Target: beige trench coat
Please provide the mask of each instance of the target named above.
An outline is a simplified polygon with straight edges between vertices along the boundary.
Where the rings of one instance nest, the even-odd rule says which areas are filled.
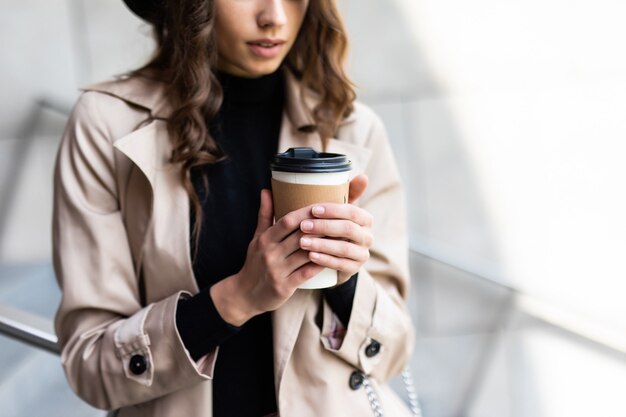
[[[54,180],[53,258],[57,278],[64,294],[54,322],[62,351],[61,359],[71,388],[83,399],[99,409],[119,409],[119,416],[188,417],[212,416],[212,375],[214,362],[219,359],[219,348],[210,354],[202,367],[195,363],[185,349],[175,325],[177,300],[199,292],[190,261],[189,232],[189,200],[180,180],[180,166],[168,162],[171,150],[165,120],[170,112],[160,83],[141,78],[127,78],[87,87],[73,110],[58,154]],[[351,390],[348,379],[356,369],[370,376],[388,417],[408,415],[406,409],[383,383],[400,372],[407,362],[413,346],[413,328],[405,303],[409,286],[403,190],[381,119],[358,103],[354,113],[344,121],[327,151],[347,154],[354,164],[354,174],[365,173],[369,176],[369,188],[357,203],[373,215],[375,243],[371,249],[371,258],[360,271],[350,323],[340,348],[333,349],[327,337],[331,332],[332,312],[319,291],[299,290],[279,309],[272,313],[274,352],[275,386],[280,417],[371,416],[372,412],[364,389]],[[320,147],[319,137],[302,128],[312,124],[307,108],[316,100],[308,93],[303,106],[297,81],[287,73],[286,103],[279,142],[279,151],[298,146]],[[137,376],[128,369],[131,356],[140,355],[146,359],[147,369]],[[381,343],[380,353],[369,358],[366,349],[373,339]]]

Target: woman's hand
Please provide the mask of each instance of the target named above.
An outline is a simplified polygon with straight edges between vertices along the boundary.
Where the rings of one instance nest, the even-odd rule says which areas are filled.
[[[369,249],[372,245],[373,239],[371,229],[373,218],[368,212],[352,204],[356,200],[362,195],[366,188],[368,183],[366,175],[359,175],[350,182],[349,204],[340,204],[326,203],[313,206],[312,213],[315,218],[303,220],[299,227],[305,234],[300,240],[300,247],[309,252],[309,259],[318,265],[338,270],[338,284],[345,282],[353,275],[357,273],[370,256]]]
[[[337,204],[326,203],[307,207],[290,212],[273,225],[273,209],[271,192],[263,189],[256,232],[248,248],[246,260],[240,272],[213,285],[210,291],[215,306],[224,320],[233,325],[240,326],[254,316],[278,308],[289,299],[300,285],[327,267],[338,270],[338,283],[342,283],[355,274],[369,257],[369,249],[373,240],[371,232],[372,217],[366,211],[351,204]],[[349,203],[359,198],[367,186],[367,177],[359,175],[350,182]],[[306,229],[307,222],[311,223],[312,229]]]
[[[323,270],[323,266],[310,262],[308,252],[300,248],[300,240],[305,234],[299,230],[302,221],[311,218],[311,206],[290,212],[273,225],[273,205],[270,190],[262,190],[258,221],[254,236],[248,247],[246,261],[240,272],[211,286],[211,296],[218,311],[224,320],[233,325],[240,326],[255,315],[278,308],[293,295],[297,287]]]

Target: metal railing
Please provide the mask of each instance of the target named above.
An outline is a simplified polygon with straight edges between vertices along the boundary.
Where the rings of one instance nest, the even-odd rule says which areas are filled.
[[[511,296],[508,301],[510,308],[542,321],[576,336],[580,337],[621,354],[626,354],[626,331],[612,327],[572,310],[559,306],[554,303],[526,293],[502,283],[507,281],[497,274],[465,260],[457,259],[449,254],[432,249],[415,241],[411,241],[411,253],[430,259],[439,264],[449,267],[495,286],[505,289]]]
[[[27,344],[35,348],[56,354],[60,353],[53,327],[51,320],[11,307],[0,304],[0,333]]]

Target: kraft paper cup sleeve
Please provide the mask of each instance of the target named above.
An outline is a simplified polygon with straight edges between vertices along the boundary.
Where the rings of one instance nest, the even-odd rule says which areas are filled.
[[[274,207],[274,213],[276,221],[288,213],[306,206],[318,203],[347,203],[349,192],[349,182],[338,185],[321,185],[295,184],[283,182],[272,178],[272,191]]]

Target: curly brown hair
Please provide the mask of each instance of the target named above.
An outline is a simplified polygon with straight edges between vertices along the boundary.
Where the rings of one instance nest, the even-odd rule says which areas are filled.
[[[191,200],[195,216],[191,239],[197,247],[202,221],[202,206],[191,180],[191,170],[204,165],[214,164],[225,158],[208,130],[207,123],[217,115],[223,100],[223,90],[214,72],[217,66],[218,58],[217,44],[214,33],[216,11],[214,0],[161,0],[158,16],[151,19],[157,44],[156,51],[148,63],[130,74],[158,79],[166,84],[166,94],[174,110],[166,123],[174,147],[170,162],[182,164],[182,182]],[[306,88],[319,95],[319,103],[310,111],[324,151],[329,140],[335,133],[340,122],[352,112],[355,95],[353,85],[347,76],[343,67],[348,51],[348,41],[344,25],[334,0],[311,0],[297,38],[284,63],[300,82],[303,99]],[[206,176],[203,184],[208,187]]]

